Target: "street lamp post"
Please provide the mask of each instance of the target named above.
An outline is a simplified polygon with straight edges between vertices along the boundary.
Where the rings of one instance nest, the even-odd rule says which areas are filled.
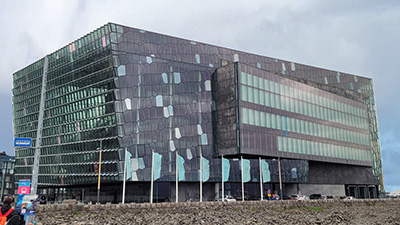
[[[102,141],[100,141],[100,147],[96,149],[99,151],[99,157],[98,174],[98,182],[97,199],[97,204],[100,204],[100,188],[101,172],[101,164],[102,148]]]
[[[281,169],[280,160],[280,156],[278,156],[278,169],[279,177],[280,193],[280,197],[281,201],[283,199],[282,184]],[[273,159],[273,161],[276,161],[276,159]]]
[[[281,171],[280,158],[278,155],[278,162],[279,176],[280,190],[280,197],[281,201],[283,199],[282,186],[282,182]]]

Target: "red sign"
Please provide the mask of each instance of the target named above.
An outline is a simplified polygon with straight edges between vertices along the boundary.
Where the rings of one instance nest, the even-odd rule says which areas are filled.
[[[29,179],[22,179],[19,181],[18,190],[18,194],[30,194],[30,185],[31,183]]]
[[[18,194],[29,194],[30,192],[30,187],[28,187],[22,186],[23,187],[19,186],[21,187],[18,187]]]

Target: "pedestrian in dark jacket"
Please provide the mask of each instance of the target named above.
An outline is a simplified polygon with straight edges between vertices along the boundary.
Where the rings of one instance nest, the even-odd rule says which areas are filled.
[[[23,221],[21,221],[21,217],[19,213],[15,210],[11,210],[13,211],[7,216],[7,224],[10,225],[22,225],[23,223]],[[7,197],[4,201],[2,206],[1,207],[1,214],[3,215],[7,213],[11,207],[11,202],[12,204],[13,199],[9,197]]]

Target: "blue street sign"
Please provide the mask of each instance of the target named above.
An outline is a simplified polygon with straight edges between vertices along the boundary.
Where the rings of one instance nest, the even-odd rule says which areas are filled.
[[[30,187],[31,181],[30,179],[20,179],[19,181],[19,185],[17,186],[26,186]]]
[[[14,141],[14,147],[31,147],[32,143],[32,142],[31,138],[15,138]]]
[[[18,189],[18,194],[25,194],[25,195],[30,193],[30,189],[31,181],[30,179],[21,179],[19,180]]]

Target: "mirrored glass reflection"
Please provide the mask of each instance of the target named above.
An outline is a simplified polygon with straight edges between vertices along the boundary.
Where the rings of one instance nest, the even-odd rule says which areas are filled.
[[[201,134],[201,145],[208,145],[208,143],[207,134]]]
[[[125,76],[126,74],[126,69],[125,65],[120,65],[118,68],[118,76]]]
[[[181,83],[181,74],[179,72],[175,72],[173,73],[174,77],[174,83],[177,84]]]
[[[131,99],[127,98],[126,100],[125,98],[125,103],[127,110],[131,110],[132,109],[131,106]]]
[[[163,107],[163,99],[162,95],[157,95],[156,98],[156,106],[159,107]]]
[[[175,137],[178,139],[182,138],[181,137],[181,133],[179,128],[175,128]]]
[[[163,83],[168,83],[168,77],[166,73],[162,73],[161,75],[163,80]]]
[[[200,55],[199,54],[195,54],[195,58],[197,63],[200,64]]]
[[[211,81],[210,80],[206,80],[205,83],[205,90],[207,91],[211,91]]]
[[[188,160],[191,160],[193,157],[191,150],[192,149],[186,149],[186,152]]]
[[[154,61],[152,61],[152,57],[147,56],[146,58],[146,62],[149,64],[150,64]]]

